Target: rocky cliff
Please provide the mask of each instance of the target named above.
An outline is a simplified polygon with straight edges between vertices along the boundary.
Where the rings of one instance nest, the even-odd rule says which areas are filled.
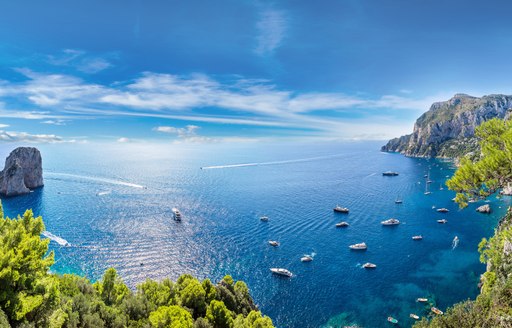
[[[512,96],[500,95],[491,95],[480,97],[474,97],[464,94],[457,94],[448,101],[434,103],[429,110],[418,118],[414,126],[413,133],[389,141],[381,150],[388,152],[399,152],[407,156],[420,157],[456,157],[478,149],[474,136],[475,128],[483,122],[493,118],[508,118],[512,111]]]
[[[19,147],[12,151],[6,160],[4,170],[0,172],[0,193],[7,196],[13,196],[28,193],[32,189],[43,186],[42,161],[41,155],[38,149],[30,147]]]

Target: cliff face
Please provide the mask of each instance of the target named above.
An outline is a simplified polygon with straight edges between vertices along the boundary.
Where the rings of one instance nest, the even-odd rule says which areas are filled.
[[[12,151],[6,160],[4,170],[0,172],[0,193],[7,196],[13,196],[28,193],[32,189],[43,186],[42,163],[41,155],[38,149],[30,147],[19,147]]]
[[[468,152],[477,150],[477,143],[474,137],[475,128],[483,122],[493,118],[508,118],[512,111],[512,96],[500,95],[490,95],[479,98],[463,94],[458,94],[447,101],[434,103],[429,110],[417,119],[412,134],[390,140],[381,150],[388,152],[399,152],[407,156],[420,157],[455,157]]]

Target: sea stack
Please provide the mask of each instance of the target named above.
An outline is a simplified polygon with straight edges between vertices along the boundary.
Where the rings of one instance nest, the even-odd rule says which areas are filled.
[[[477,208],[476,211],[481,213],[485,213],[487,214],[491,213],[491,208],[489,204],[484,204],[486,205],[483,205]]]
[[[0,194],[7,196],[14,196],[29,193],[31,189],[43,186],[42,162],[42,158],[39,150],[32,147],[19,147],[12,151],[6,160],[4,169],[0,173]]]

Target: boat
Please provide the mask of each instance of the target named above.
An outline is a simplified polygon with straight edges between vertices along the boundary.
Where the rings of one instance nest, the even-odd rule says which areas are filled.
[[[268,222],[269,218],[266,216],[262,216],[261,215],[260,220],[264,222]]]
[[[428,299],[426,298],[417,298],[416,301],[419,302],[428,302]]]
[[[442,315],[443,313],[444,312],[435,307],[431,307],[431,311],[436,314],[438,315]]]
[[[367,249],[367,245],[364,242],[355,244],[349,246],[350,249],[355,250],[365,250]]]
[[[384,176],[398,176],[399,174],[398,172],[388,171],[384,172],[381,174]]]
[[[436,210],[438,211],[436,212],[445,213],[449,212],[450,211],[446,208],[440,208]]]
[[[395,200],[395,204],[402,204],[403,202],[403,200],[398,196]]]
[[[372,269],[377,267],[377,265],[372,263],[366,262],[368,263],[363,264],[362,267],[368,269]]]
[[[415,240],[421,240],[424,238],[420,235],[415,235],[417,236],[413,236],[412,239]]]
[[[440,184],[439,190],[444,190],[444,186],[443,188],[442,184]]]
[[[301,262],[309,262],[313,261],[313,257],[308,255],[303,255],[305,256],[301,257]]]
[[[343,221],[342,222],[336,223],[336,227],[348,227],[349,225],[347,222]]]
[[[345,207],[342,207],[338,205],[337,204],[335,208],[333,208],[334,213],[335,212],[344,213],[349,213],[349,209]]]
[[[282,268],[271,268],[270,271],[275,274],[278,275],[289,277],[292,277],[293,275],[289,270]]]
[[[417,320],[419,320],[420,317],[417,315],[412,313],[408,316],[411,318]]]
[[[443,224],[447,223],[448,221],[445,219],[440,219],[442,220],[437,220],[438,223]]]
[[[392,317],[388,317],[387,320],[387,321],[394,324],[398,324],[398,320]]]
[[[396,219],[392,218],[384,221],[381,221],[381,224],[385,226],[396,225],[400,224],[400,221]]]
[[[471,198],[473,199],[469,199],[468,202],[469,203],[473,203],[477,202],[477,199]]]
[[[432,192],[429,191],[428,186],[430,185],[426,184],[425,186],[425,190],[424,194],[427,195],[431,194]]]
[[[182,216],[181,215],[180,211],[176,208],[172,208],[173,217],[175,221],[181,221]]]
[[[276,247],[280,245],[281,244],[277,241],[271,240],[267,242],[272,246]]]

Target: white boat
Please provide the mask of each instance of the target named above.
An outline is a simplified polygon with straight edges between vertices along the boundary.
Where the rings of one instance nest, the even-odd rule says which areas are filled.
[[[333,208],[334,213],[335,212],[344,213],[349,213],[349,209],[345,207],[342,207],[338,205],[337,204],[335,208]]]
[[[402,204],[403,202],[403,200],[399,198],[398,197],[395,201],[395,204]]]
[[[367,245],[364,242],[355,244],[349,246],[350,249],[355,250],[365,250],[367,249]]]
[[[384,176],[398,176],[399,174],[398,172],[388,171],[384,172],[381,174]]]
[[[420,317],[418,315],[411,313],[410,316],[410,318],[417,320],[419,320]]]
[[[348,227],[349,225],[347,222],[343,221],[342,222],[336,223],[336,227]]]
[[[305,256],[301,257],[301,262],[309,262],[313,261],[313,257],[312,257],[308,255],[303,255]]]
[[[261,215],[260,220],[264,222],[268,222],[269,218],[266,216],[262,216]]]
[[[448,222],[446,219],[440,219],[442,220],[437,220],[438,223],[444,224]]]
[[[445,213],[449,212],[450,211],[446,208],[440,208],[436,210],[438,211],[436,212]]]
[[[173,217],[175,221],[181,221],[182,216],[181,215],[180,211],[176,208],[172,208]]]
[[[444,312],[435,307],[431,307],[431,311],[436,314],[438,315],[442,315],[443,313]]]
[[[416,301],[419,302],[428,302],[428,299],[426,298],[417,298]]]
[[[267,242],[272,246],[276,247],[280,245],[281,244],[277,241],[271,240]]]
[[[377,265],[369,262],[366,263],[362,265],[364,266],[361,267],[368,269],[372,269],[377,267]]]
[[[424,238],[420,235],[415,235],[417,236],[413,236],[412,239],[415,240],[421,240]]]
[[[400,221],[396,219],[392,218],[381,222],[382,225],[388,226],[392,225],[396,225],[400,224]]]
[[[277,275],[285,276],[288,277],[292,277],[293,275],[289,270],[282,268],[270,268],[271,272]]]

